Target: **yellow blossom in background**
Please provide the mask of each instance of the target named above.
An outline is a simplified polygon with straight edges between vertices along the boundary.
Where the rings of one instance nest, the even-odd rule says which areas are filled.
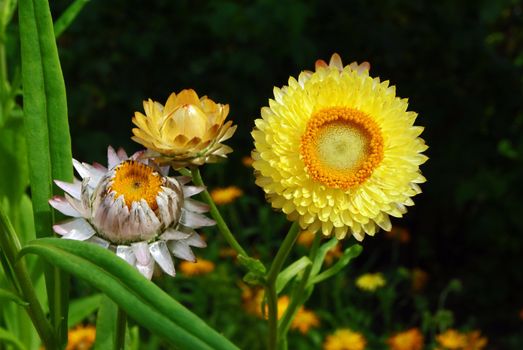
[[[304,231],[302,231],[298,237],[296,243],[305,247],[310,247],[314,241],[315,235],[313,232],[306,230]]]
[[[78,326],[68,331],[68,342],[65,349],[68,350],[87,350],[92,349],[95,341],[96,335],[96,327],[92,325],[88,325],[84,326]]]
[[[325,257],[325,263],[327,266],[332,264],[336,259],[340,258],[343,254],[342,246],[340,242],[328,251]]]
[[[329,63],[317,60],[315,72],[302,72],[297,79],[290,77],[287,86],[274,89],[274,99],[269,100],[269,106],[261,109],[261,119],[257,119],[252,134],[256,147],[252,153],[257,185],[263,189],[268,200],[274,208],[282,210],[290,220],[298,222],[301,228],[315,232],[320,230],[325,236],[335,235],[339,240],[351,235],[362,241],[366,234],[373,236],[380,227],[387,231],[391,229],[390,216],[401,217],[414,202],[410,198],[421,192],[419,184],[426,181],[418,167],[428,159],[422,153],[428,148],[419,136],[424,128],[413,125],[418,114],[408,111],[408,100],[397,97],[394,86],[369,76],[369,63],[343,65],[339,55],[334,54]]]
[[[409,230],[403,227],[398,226],[394,225],[390,231],[386,231],[386,232],[385,236],[389,239],[397,240],[399,242],[404,244],[409,242],[410,240],[410,235]]]
[[[246,156],[242,158],[242,164],[246,167],[252,167],[253,161],[252,157],[248,156]]]
[[[422,350],[424,343],[424,339],[422,334],[419,329],[415,328],[402,332],[400,332],[388,338],[387,342],[390,350]]]
[[[436,336],[436,339],[439,345],[448,350],[460,349],[464,348],[467,344],[467,336],[453,329],[449,329],[442,333]]]
[[[204,275],[212,272],[215,268],[215,264],[211,261],[200,258],[197,258],[196,262],[182,261],[179,266],[180,271],[185,275],[190,276]]]
[[[312,311],[306,309],[302,307],[300,307],[297,312],[296,315],[291,324],[291,329],[297,330],[303,334],[307,334],[311,328],[315,328],[320,325],[320,321],[316,314]]]
[[[427,283],[428,279],[428,273],[423,270],[419,268],[413,268],[411,272],[411,283],[412,291],[416,293],[422,292]]]
[[[332,334],[326,337],[323,346],[323,350],[364,350],[366,347],[366,340],[362,334],[353,331],[349,329],[339,329]]]
[[[467,336],[467,343],[463,350],[481,350],[485,348],[488,342],[488,340],[486,337],[482,337],[480,332],[478,331],[474,331],[467,333],[466,338]]]
[[[386,285],[386,281],[382,273],[368,273],[358,277],[356,280],[356,286],[362,290],[368,291],[372,292]]]
[[[190,165],[199,165],[216,161],[224,157],[233,150],[229,146],[221,144],[232,136],[237,128],[229,121],[224,123],[229,111],[229,106],[216,103],[205,96],[199,98],[196,92],[191,89],[186,89],[177,94],[173,92],[166,101],[165,106],[150,99],[143,103],[145,115],[137,111],[131,121],[138,127],[132,129],[133,134],[132,139],[146,147],[148,151],[147,155],[164,164],[171,164],[175,169]]]
[[[225,188],[216,188],[211,191],[210,194],[214,202],[218,205],[222,205],[231,203],[241,196],[243,195],[243,191],[239,188],[235,186],[230,186]]]

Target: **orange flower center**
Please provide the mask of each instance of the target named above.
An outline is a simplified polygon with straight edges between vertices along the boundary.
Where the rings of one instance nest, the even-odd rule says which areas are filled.
[[[138,202],[142,200],[146,201],[148,205],[152,210],[156,210],[158,206],[156,198],[164,182],[161,176],[150,167],[141,163],[133,161],[127,161],[115,167],[115,174],[112,183],[108,190],[116,192],[116,198],[123,195],[126,205],[130,209],[133,202]]]
[[[368,115],[355,109],[346,107],[328,107],[314,113],[309,121],[305,132],[301,140],[300,152],[308,173],[313,179],[333,188],[340,188],[346,190],[362,183],[371,176],[372,172],[380,163],[383,158],[383,138],[378,124]]]

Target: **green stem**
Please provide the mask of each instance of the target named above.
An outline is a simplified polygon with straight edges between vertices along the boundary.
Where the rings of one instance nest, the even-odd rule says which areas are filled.
[[[216,222],[216,224],[220,232],[230,246],[235,249],[237,253],[242,255],[246,257],[250,257],[247,253],[241,246],[236,239],[228,227],[220,213],[207,189],[202,192],[202,196],[205,201],[210,207],[210,213],[212,217]],[[196,186],[205,186],[198,167],[196,167],[191,169],[191,173],[193,182]]]
[[[123,350],[125,345],[125,340],[127,317],[125,311],[119,307],[118,308],[116,323],[115,337],[114,348],[116,350]]]
[[[17,256],[20,249],[20,244],[12,226],[2,209],[0,207],[0,244],[7,260],[14,272],[17,286],[14,286],[25,301],[29,304],[27,310],[28,314],[32,321],[46,349],[57,349],[54,334],[51,326],[47,319],[39,302],[24,261],[22,260],[17,261]]]
[[[269,335],[268,350],[275,350],[278,342],[278,321],[277,316],[278,312],[277,307],[277,298],[275,285],[277,277],[281,270],[285,261],[289,254],[300,232],[299,223],[294,222],[288,232],[274,259],[274,260],[267,275],[266,294],[268,306],[268,315]]]
[[[305,302],[305,295],[306,289],[311,273],[312,265],[309,265],[305,270],[297,288],[294,289],[292,294],[290,303],[281,319],[278,331],[280,339],[286,339],[289,328],[291,323],[294,318],[296,313],[301,305]],[[317,233],[315,236],[309,255],[310,260],[314,261],[320,245],[321,238],[321,234]],[[280,342],[284,345],[278,347],[281,348],[286,349],[286,342]]]

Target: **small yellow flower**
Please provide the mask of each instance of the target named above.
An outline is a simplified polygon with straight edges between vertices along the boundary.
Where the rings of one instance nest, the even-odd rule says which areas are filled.
[[[357,278],[356,282],[356,286],[362,290],[368,291],[372,292],[386,285],[386,281],[381,273],[367,273]]]
[[[480,332],[478,331],[473,331],[468,333],[467,334],[467,344],[464,348],[464,350],[481,350],[485,348],[488,342],[488,340],[486,337],[482,337]]]
[[[305,247],[310,247],[314,241],[315,235],[313,232],[306,230],[301,232],[297,239],[297,241],[296,243]]]
[[[395,226],[394,225],[390,231],[386,231],[385,236],[389,239],[397,240],[399,242],[403,244],[408,243],[410,240],[410,235],[409,230],[403,227]]]
[[[194,90],[186,89],[177,94],[172,92],[164,106],[150,99],[143,102],[145,115],[137,111],[131,121],[138,127],[132,130],[134,135],[132,139],[149,149],[149,156],[153,157],[162,163],[171,165],[176,168],[192,165],[201,165],[205,163],[214,162],[226,156],[233,149],[220,143],[232,137],[236,128],[231,121],[224,123],[229,111],[229,105],[218,104],[205,96],[200,98]]]
[[[422,334],[419,329],[413,327],[412,329],[402,332],[396,334],[390,337],[387,341],[390,350],[422,350],[424,343],[424,339]]]
[[[65,350],[88,350],[92,348],[94,344],[96,336],[96,328],[92,325],[88,325],[84,326],[78,326],[68,331],[68,342]]]
[[[291,329],[299,330],[298,331],[303,334],[307,334],[309,332],[310,328],[314,328],[320,326],[320,321],[316,314],[312,311],[306,309],[301,306],[291,324]]]
[[[196,262],[182,261],[179,267],[182,273],[188,276],[192,276],[203,275],[207,274],[211,272],[215,269],[215,264],[212,262],[201,258],[197,258]]]
[[[212,190],[210,194],[214,202],[218,205],[228,204],[234,201],[239,197],[243,195],[243,191],[239,188],[235,186],[230,186],[225,188],[217,188]]]
[[[323,345],[323,350],[364,350],[366,346],[366,340],[362,334],[353,331],[349,329],[339,329],[332,334],[327,337]]]
[[[467,336],[453,329],[448,329],[443,333],[436,336],[437,342],[445,349],[451,350],[464,348],[467,344]]]
[[[412,281],[411,284],[412,290],[413,292],[418,293],[422,291],[425,287],[427,283],[428,279],[428,273],[425,271],[419,268],[414,268],[411,272],[411,277]]]

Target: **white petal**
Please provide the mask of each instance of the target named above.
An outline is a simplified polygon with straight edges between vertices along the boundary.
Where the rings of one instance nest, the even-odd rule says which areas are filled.
[[[190,182],[191,182],[192,178],[189,176],[178,176],[174,178],[182,185],[184,185]]]
[[[160,173],[160,174],[164,176],[168,176],[169,171],[170,167],[171,166],[161,166],[163,167],[159,167]]]
[[[107,241],[97,236],[92,236],[91,238],[87,240],[87,241],[98,245],[106,249],[110,246],[110,243]]]
[[[154,259],[162,269],[167,274],[174,277],[176,273],[175,272],[174,264],[170,253],[164,241],[157,241],[149,245],[149,250]]]
[[[49,204],[54,208],[62,213],[67,216],[76,217],[82,217],[82,214],[79,212],[63,197],[58,196],[54,196],[53,198],[49,200]]]
[[[59,224],[54,225],[53,228],[55,232],[63,236],[63,238],[76,240],[83,241],[88,239],[92,237],[96,232],[92,226],[83,218],[76,218],[74,219],[65,221]]]
[[[184,208],[190,211],[198,213],[204,213],[209,211],[209,207],[207,204],[194,200],[190,198],[186,198],[184,202]]]
[[[146,265],[142,265],[137,262],[135,265],[135,266],[141,274],[149,280],[151,279],[154,271],[154,260],[152,259],[150,259],[149,263]]]
[[[107,155],[108,159],[108,168],[111,169],[112,169],[121,162],[121,160],[118,156],[116,152],[113,147],[109,146],[108,149]]]
[[[173,254],[173,255],[177,257],[188,261],[194,262],[197,260],[196,259],[190,247],[186,244],[181,241],[171,241],[167,243],[170,250]]]
[[[89,172],[88,168],[84,166],[85,165],[81,163],[75,159],[73,159],[73,165],[76,170],[81,177],[82,177],[82,179],[91,177],[91,173]]]
[[[211,226],[215,225],[215,221],[202,215],[195,213],[182,209],[182,214],[180,219],[180,223],[183,225],[188,226],[193,228],[197,228],[207,226]]]
[[[121,161],[124,161],[128,159],[128,156],[124,149],[120,147],[117,151],[117,154]]]
[[[181,240],[189,238],[191,234],[186,233],[169,228],[160,236],[160,239],[168,241],[169,240]]]
[[[190,237],[183,241],[190,246],[201,248],[203,248],[207,246],[206,242],[196,233],[195,233],[190,236]]]
[[[83,218],[88,218],[90,214],[90,212],[89,208],[84,207],[82,201],[74,198],[66,193],[64,195],[66,200],[68,201],[71,206],[72,207],[81,214]]]
[[[116,247],[116,255],[118,256],[127,262],[131,265],[134,266],[136,261],[136,258],[132,248],[130,246],[120,245]]]
[[[183,189],[183,194],[185,198],[193,196],[205,190],[205,187],[201,186],[184,186]]]
[[[132,243],[131,247],[136,257],[136,263],[142,265],[147,265],[152,261],[148,247],[148,244],[145,242],[139,242],[137,243]]]
[[[54,181],[57,186],[63,190],[68,193],[76,199],[80,199],[81,197],[82,182],[78,180],[75,178],[73,183],[69,183],[58,180]]]

